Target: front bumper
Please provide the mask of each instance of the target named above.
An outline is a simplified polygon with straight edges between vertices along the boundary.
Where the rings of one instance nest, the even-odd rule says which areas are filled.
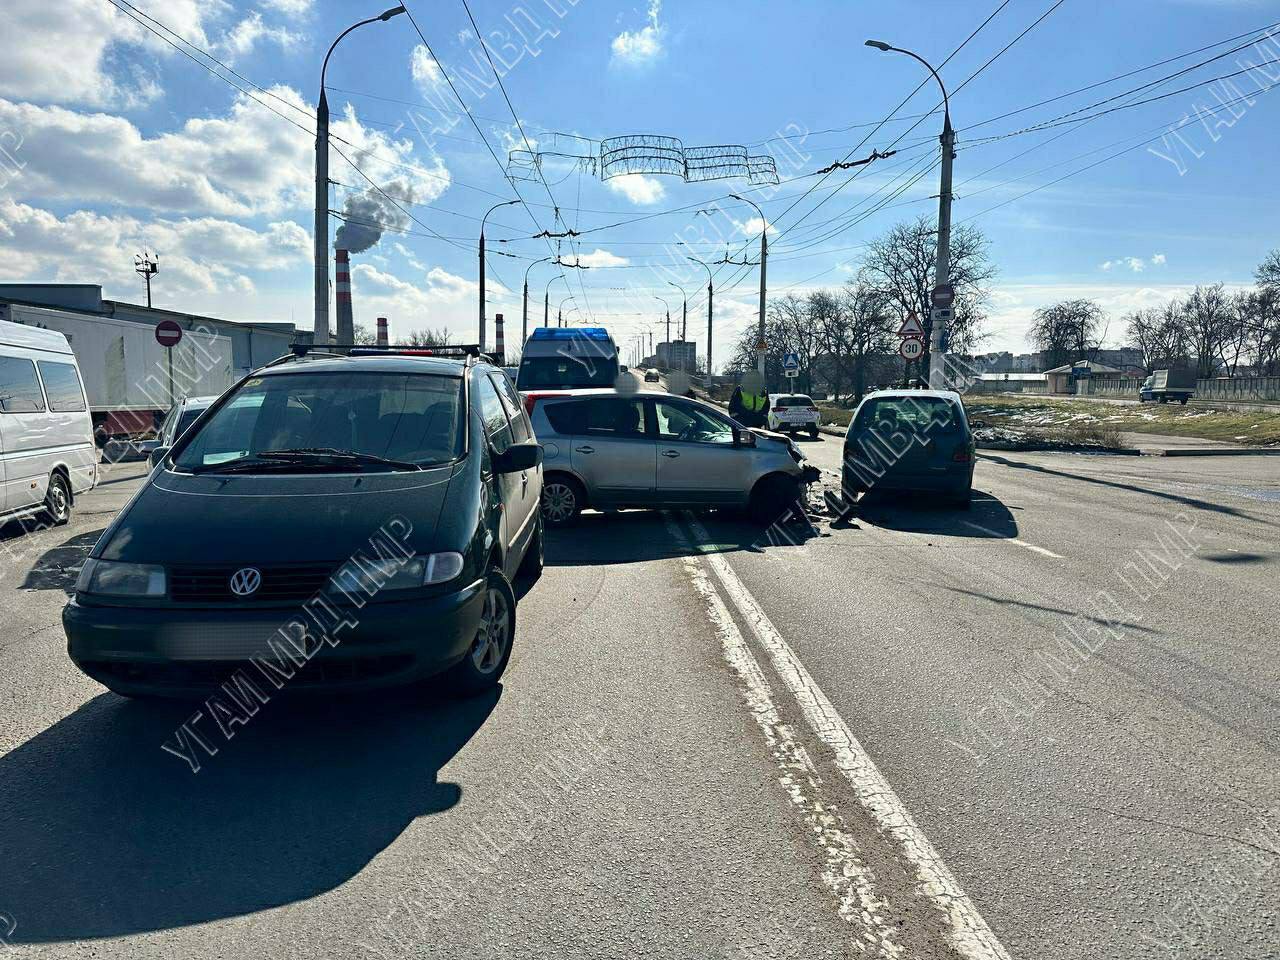
[[[185,697],[206,695],[241,669],[265,692],[322,689],[352,691],[410,683],[446,669],[464,658],[476,634],[484,602],[484,580],[479,580],[459,591],[423,599],[368,603],[361,609],[334,606],[351,625],[339,629],[319,626],[300,606],[260,608],[213,608],[102,606],[71,601],[62,610],[69,657],[84,673],[117,692]],[[302,663],[286,654],[299,648],[289,640],[298,634],[289,624],[299,621],[306,625],[317,641],[306,645]],[[254,658],[272,667],[283,666],[285,674],[258,665]],[[333,643],[322,640],[327,628]]]

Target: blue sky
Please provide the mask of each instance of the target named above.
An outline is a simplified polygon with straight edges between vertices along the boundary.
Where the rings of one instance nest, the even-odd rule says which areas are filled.
[[[388,229],[352,262],[357,321],[390,316],[394,333],[447,325],[461,341],[475,339],[478,216],[514,192],[480,135],[502,159],[527,136],[538,151],[590,156],[603,138],[642,132],[677,137],[685,144],[741,144],[774,157],[784,183],[768,192],[734,180],[689,184],[669,175],[602,179],[584,162],[548,156],[542,170],[562,219],[556,223],[547,188],[535,180],[514,184],[529,206],[501,208],[490,217],[489,310],[518,320],[524,269],[553,248],[530,236],[541,229],[584,231],[560,253],[594,266],[552,282],[552,306],[609,325],[620,338],[651,327],[663,308],[656,295],[678,307],[673,278],[691,293],[691,335],[705,337],[704,272],[679,258],[678,238],[707,261],[754,251],[761,224],[750,207],[724,198],[736,191],[761,203],[771,224],[770,294],[842,283],[855,272],[860,245],[900,220],[935,212],[936,172],[926,172],[940,120],[928,116],[900,143],[901,153],[858,172],[836,172],[783,216],[829,162],[887,147],[938,100],[928,85],[878,131],[871,131],[926,75],[915,61],[862,46],[868,36],[903,45],[938,64],[999,5],[998,0],[898,0],[894,3],[547,0],[471,0],[524,129],[522,136],[484,61],[461,0],[407,4],[441,63],[431,60],[407,16],[360,28],[335,53],[328,76],[337,146],[409,214],[383,203]],[[203,69],[103,0],[11,0],[7,14],[18,42],[0,64],[0,242],[7,280],[96,282],[119,300],[142,297],[132,257],[144,242],[162,254],[156,304],[232,318],[311,321],[311,119],[322,53],[343,27],[386,6],[361,0],[133,0],[133,6],[270,93],[255,93],[274,113]],[[966,79],[1053,5],[1051,0],[1013,0],[943,68],[959,138],[955,218],[983,228],[999,275],[992,292],[986,349],[1025,350],[1025,325],[1036,307],[1067,297],[1096,297],[1111,314],[1110,341],[1122,338],[1122,314],[1215,281],[1244,285],[1276,238],[1277,95],[1260,91],[1280,78],[1280,35],[1132,97],[1162,99],[1090,121],[984,142],[1106,99],[1229,49],[1229,44],[978,127],[979,122],[1279,21],[1280,5],[1246,0],[1067,0],[961,90]],[[726,267],[716,273],[716,339],[721,348],[754,318],[757,272]],[[369,195],[368,181],[336,152],[331,161],[334,209]],[[554,269],[542,263],[530,271],[536,312]],[[481,129],[462,116],[439,65],[456,83]],[[1254,65],[1231,83],[1167,94]],[[1136,148],[1054,185],[1049,182],[1135,144]],[[885,210],[855,218],[904,185]]]

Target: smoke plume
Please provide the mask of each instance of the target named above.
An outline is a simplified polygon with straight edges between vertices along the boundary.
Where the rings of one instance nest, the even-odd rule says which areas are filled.
[[[336,233],[335,248],[345,249],[354,254],[368,249],[378,243],[384,230],[403,230],[409,225],[409,218],[398,206],[381,193],[371,189],[360,193],[349,193],[345,200],[342,213],[343,221]],[[386,194],[398,200],[412,202],[417,199],[413,186],[407,179],[397,179],[387,183],[382,188]]]

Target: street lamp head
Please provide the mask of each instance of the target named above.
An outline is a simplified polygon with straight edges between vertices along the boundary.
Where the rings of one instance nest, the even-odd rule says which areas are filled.
[[[869,39],[865,41],[865,46],[872,47],[888,53],[890,51],[894,48],[890,44],[877,40]]]
[[[382,13],[377,19],[384,22],[398,15],[406,13],[406,8],[401,4]]]

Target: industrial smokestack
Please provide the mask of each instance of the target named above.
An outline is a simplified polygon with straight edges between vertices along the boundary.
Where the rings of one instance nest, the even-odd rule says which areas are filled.
[[[505,351],[504,328],[504,321],[503,314],[499,313],[495,315],[495,352],[498,365],[504,365]]]
[[[378,317],[376,322],[377,324],[377,335],[376,344],[380,347],[389,347],[388,320],[386,317]]]
[[[336,330],[335,328],[336,343],[349,345],[354,342],[354,326],[351,296],[349,253],[347,249],[339,248],[335,251]]]

